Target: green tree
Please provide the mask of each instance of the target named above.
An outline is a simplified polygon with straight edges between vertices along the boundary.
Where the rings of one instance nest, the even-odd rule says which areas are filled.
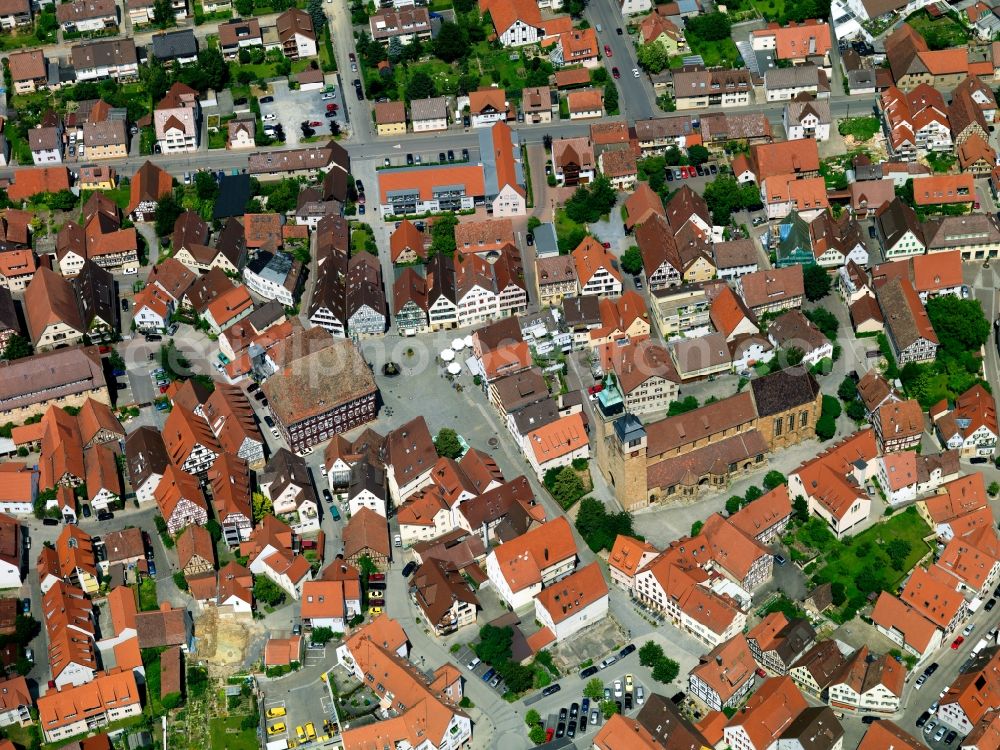
[[[893,538],[885,545],[885,551],[893,568],[899,571],[903,571],[906,560],[912,550],[912,546],[910,542],[902,538]]]
[[[605,110],[608,115],[616,115],[619,111],[619,93],[616,85],[613,80],[607,82],[604,87],[604,95],[603,102]]]
[[[856,399],[858,395],[856,383],[854,379],[849,376],[845,376],[838,387],[837,396],[845,402],[848,402]]]
[[[605,721],[615,714],[618,713],[618,708],[616,702],[612,700],[602,700],[600,703],[600,709]]]
[[[846,403],[845,412],[849,418],[856,422],[864,420],[867,414],[864,404],[859,400],[855,399]]]
[[[197,172],[195,175],[195,191],[198,198],[204,201],[213,201],[218,197],[219,191],[219,185],[213,172]]]
[[[270,499],[261,492],[252,492],[252,507],[253,521],[260,522],[264,517],[273,513],[273,505]]]
[[[456,249],[456,243],[454,234],[458,221],[454,214],[446,214],[436,218],[431,227],[431,243],[428,254],[428,258],[441,254],[450,256],[454,254]]]
[[[707,148],[699,144],[688,147],[688,156],[691,164],[697,166],[706,163],[710,157],[710,153]]]
[[[33,351],[30,341],[26,338],[18,334],[14,334],[9,339],[0,356],[4,360],[12,361],[32,355]]]
[[[564,509],[569,507],[585,493],[585,489],[579,474],[570,467],[566,466],[561,468],[555,476],[551,490],[553,497]]]
[[[174,572],[172,577],[174,582],[178,589],[185,592],[189,590],[189,586],[182,570]]]
[[[995,497],[1000,493],[1000,485],[997,481],[993,481],[989,486],[987,491],[990,496]]]
[[[676,679],[679,673],[679,667],[678,663],[666,657],[655,665],[652,670],[652,678],[657,681],[666,684],[671,682]]]
[[[259,575],[255,577],[253,588],[253,595],[259,601],[271,606],[276,606],[282,603],[285,598],[285,591],[269,578],[263,575]]]
[[[744,504],[749,504],[763,496],[763,492],[758,486],[750,486],[746,491],[744,497]]]
[[[163,696],[160,701],[162,707],[166,710],[173,710],[179,707],[182,701],[182,695],[178,692],[172,692]]]
[[[359,572],[365,581],[373,574],[379,572],[378,567],[369,555],[365,554],[358,559],[358,566]]]
[[[528,727],[530,727],[541,723],[541,717],[537,710],[533,709],[529,709],[526,713],[524,719]]]
[[[254,0],[234,0],[233,4],[238,14],[244,17],[253,15],[254,9]]]
[[[672,401],[668,407],[668,416],[676,416],[697,409],[699,405],[697,398],[689,395],[680,401]]]
[[[626,250],[622,255],[620,259],[622,269],[632,275],[636,275],[642,272],[643,268],[643,262],[641,252],[637,246],[633,245]]]
[[[208,531],[214,543],[218,543],[222,537],[222,529],[218,521],[213,518],[208,520],[205,525],[206,530]]]
[[[598,701],[602,699],[604,686],[602,681],[600,678],[594,677],[587,682],[583,690],[583,695],[593,701]]]
[[[819,300],[826,296],[830,291],[832,282],[830,277],[825,269],[818,265],[812,265],[805,268],[803,272],[804,292],[807,299],[814,302]]]
[[[974,299],[961,299],[952,295],[939,295],[928,300],[926,307],[928,316],[942,347],[949,352],[965,351],[970,352],[978,351],[989,338],[991,330],[990,322],[986,319],[979,301]]]
[[[834,420],[841,416],[842,410],[840,403],[835,397],[828,395],[823,395],[821,405],[821,414],[830,416]]]
[[[807,500],[800,495],[795,497],[792,504],[793,511],[793,515],[796,521],[801,524],[806,523],[809,519],[809,512]]]
[[[538,745],[545,743],[546,739],[546,729],[538,723],[530,728],[528,735],[533,744]]]
[[[416,100],[434,97],[437,94],[434,82],[428,74],[422,70],[418,70],[412,75],[407,83],[405,94],[408,102]]]
[[[728,498],[725,504],[725,509],[728,515],[732,516],[739,511],[743,504],[743,498],[734,494]]]
[[[440,27],[439,32],[433,43],[435,55],[445,62],[450,63],[467,56],[469,52],[469,41],[467,32],[463,27],[451,22],[443,22]]]
[[[480,628],[480,641],[474,647],[476,654],[483,662],[495,666],[510,658],[512,641],[512,629],[508,627],[499,628],[488,624]]]
[[[774,489],[779,486],[787,484],[787,478],[780,472],[776,470],[770,470],[765,476],[763,480],[764,487],[769,491]]]
[[[827,415],[822,415],[817,422],[815,430],[818,437],[822,440],[829,440],[836,434],[836,421]]]
[[[639,648],[639,657],[640,665],[646,667],[651,667],[663,659],[665,656],[662,646],[653,641],[648,641]]]
[[[714,223],[720,225],[728,225],[732,212],[744,207],[744,198],[739,185],[731,175],[720,175],[705,185],[703,196],[711,212]]]
[[[159,200],[157,206],[155,213],[155,231],[159,237],[165,237],[173,232],[174,226],[178,217],[184,212],[184,209],[176,198],[172,192]]]
[[[693,537],[698,535],[701,531],[704,525],[704,521],[699,520],[692,523],[690,534]]]
[[[577,529],[593,552],[598,552],[603,549],[611,550],[617,535],[635,536],[631,515],[627,512],[609,513],[601,502],[591,497],[585,497],[580,502],[575,523]]]
[[[290,178],[285,178],[274,186],[267,195],[267,207],[269,211],[275,212],[281,214],[286,214],[296,208],[297,204],[300,185],[298,181]]]
[[[312,642],[320,645],[324,645],[334,638],[334,631],[330,627],[321,626],[313,629],[311,633],[311,638]]]
[[[637,61],[640,67],[652,74],[659,73],[669,66],[669,55],[663,45],[658,42],[640,45],[637,50]]]
[[[835,581],[831,583],[831,598],[833,605],[839,607],[847,600],[846,591],[846,587],[844,583],[840,581]]]
[[[731,33],[731,22],[728,15],[720,12],[713,12],[690,17],[685,20],[685,31],[689,34],[706,41],[720,41],[729,38]]]
[[[462,455],[463,449],[458,437],[456,431],[450,428],[441,428],[438,433],[435,439],[435,447],[438,455],[443,457],[455,459]]]
[[[154,0],[153,9],[153,22],[155,26],[162,29],[175,24],[175,18],[173,9],[170,0]]]
[[[308,0],[307,9],[313,24],[314,29],[317,33],[327,24],[327,18],[322,5],[322,0]]]
[[[804,312],[805,316],[828,338],[832,341],[836,339],[839,328],[839,322],[835,315],[825,308],[818,307]]]

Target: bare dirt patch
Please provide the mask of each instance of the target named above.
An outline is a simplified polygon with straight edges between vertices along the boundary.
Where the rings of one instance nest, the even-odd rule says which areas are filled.
[[[260,628],[251,620],[238,617],[226,616],[220,617],[214,608],[209,608],[195,621],[195,631],[198,637],[196,658],[205,662],[213,674],[217,669],[222,676],[231,671],[233,667],[242,664],[246,656],[247,648],[252,636],[260,632]]]

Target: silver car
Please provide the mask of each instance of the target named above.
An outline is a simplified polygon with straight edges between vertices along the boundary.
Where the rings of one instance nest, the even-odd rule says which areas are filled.
[[[597,725],[599,722],[599,710],[595,709],[591,711],[590,720],[591,725]]]

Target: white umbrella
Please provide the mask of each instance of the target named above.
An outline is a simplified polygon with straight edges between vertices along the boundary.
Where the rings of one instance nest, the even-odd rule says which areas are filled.
[[[455,357],[455,352],[450,349],[444,349],[439,355],[440,359],[445,362],[451,362]]]
[[[470,335],[467,335],[464,339],[465,346],[470,347],[470,349],[473,345],[473,337],[470,333]]]
[[[460,374],[461,370],[461,365],[457,362],[451,362],[447,368],[448,373],[452,375],[456,375]]]
[[[457,352],[462,350],[466,345],[464,339],[459,337],[454,339],[451,343],[451,348]]]

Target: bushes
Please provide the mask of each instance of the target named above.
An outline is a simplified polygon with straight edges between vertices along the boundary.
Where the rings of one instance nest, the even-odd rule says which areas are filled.
[[[600,220],[602,216],[609,213],[616,203],[616,194],[608,179],[602,176],[597,178],[589,185],[579,187],[565,204],[565,208],[567,215],[571,220],[580,224],[596,222]]]
[[[564,510],[568,509],[586,493],[586,489],[580,476],[574,468],[568,466],[560,468],[553,468],[546,472],[543,482],[546,488]]]
[[[836,433],[836,420],[840,415],[842,410],[839,402],[834,396],[823,395],[821,415],[816,425],[816,434],[822,440],[830,440]]]

